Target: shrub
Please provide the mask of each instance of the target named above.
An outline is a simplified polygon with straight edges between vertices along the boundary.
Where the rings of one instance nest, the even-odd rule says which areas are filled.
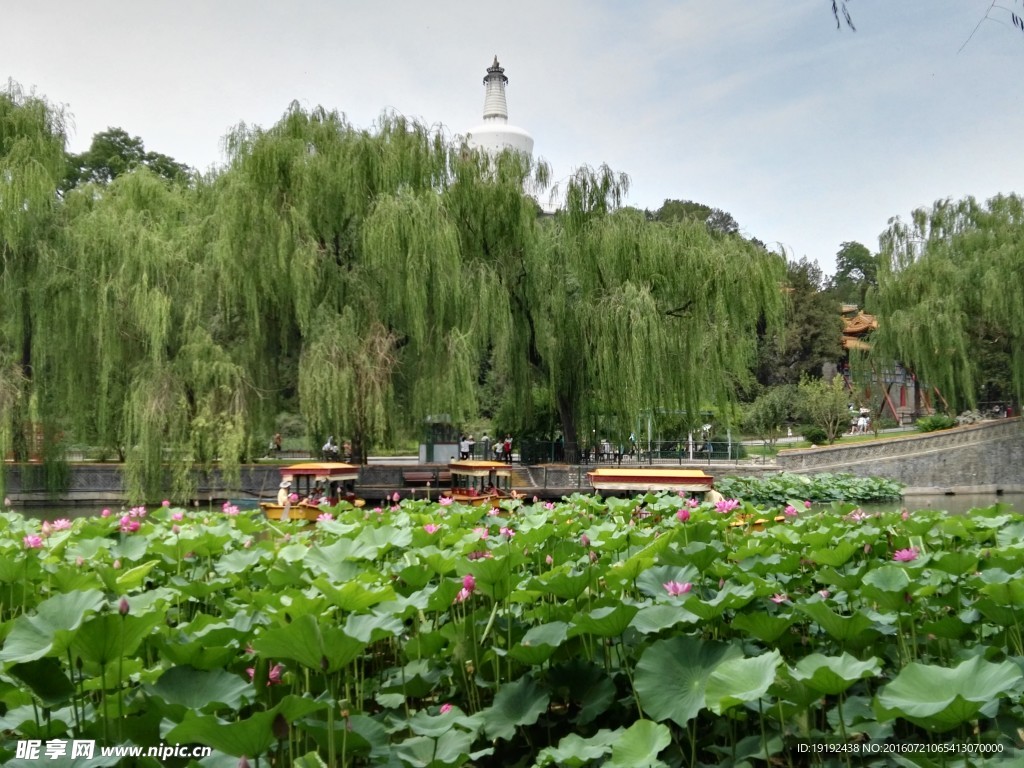
[[[922,417],[917,420],[916,425],[917,430],[921,432],[929,432],[952,428],[957,424],[956,420],[949,416],[941,414],[935,414]]]
[[[802,437],[809,442],[816,445],[822,445],[828,443],[828,437],[825,429],[819,426],[811,425],[803,428],[801,432]]]

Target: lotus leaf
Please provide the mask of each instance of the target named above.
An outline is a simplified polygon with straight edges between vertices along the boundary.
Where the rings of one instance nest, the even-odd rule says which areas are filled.
[[[705,706],[705,692],[708,681],[717,666],[725,661],[742,657],[742,651],[733,645],[684,636],[657,641],[645,650],[637,664],[634,676],[634,685],[644,711],[656,720],[670,719],[684,728]]]
[[[756,657],[725,659],[715,667],[706,682],[705,697],[707,707],[718,715],[733,707],[760,699],[767,691],[775,679],[776,668],[781,664],[781,656],[777,649]]]
[[[931,731],[947,731],[975,718],[985,704],[1004,696],[1019,695],[1024,684],[1024,675],[1018,666],[1009,661],[993,663],[976,656],[952,668],[913,662],[904,667],[893,681],[880,690],[876,698],[876,714],[880,720],[889,720],[900,716]]]
[[[531,675],[526,675],[514,682],[501,686],[496,695],[492,706],[482,712],[485,733],[489,739],[512,739],[517,726],[533,724],[548,707],[549,694],[538,686]]]
[[[608,765],[617,768],[660,768],[666,764],[658,759],[658,755],[671,741],[671,733],[666,725],[642,719],[635,722],[615,739],[612,745],[612,758]]]
[[[805,657],[796,664],[792,671],[793,676],[818,692],[828,695],[837,695],[844,692],[858,680],[879,675],[881,671],[881,661],[875,657],[862,662],[849,654],[844,652],[840,657],[830,657],[815,653]]]

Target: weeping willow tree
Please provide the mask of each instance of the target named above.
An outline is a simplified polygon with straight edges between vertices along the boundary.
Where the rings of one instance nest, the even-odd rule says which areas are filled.
[[[662,409],[683,409],[694,415],[708,401],[724,406],[733,398],[738,384],[748,373],[760,324],[775,329],[782,318],[783,300],[780,286],[785,276],[785,260],[735,236],[710,233],[703,224],[688,222],[666,224],[647,221],[640,211],[619,208],[626,181],[606,168],[579,170],[568,183],[565,208],[544,228],[520,285],[533,341],[527,358],[554,392],[567,446],[577,442],[580,419],[597,407],[606,425],[627,434],[641,413]]]
[[[24,459],[42,447],[37,444],[40,438],[50,445],[60,432],[58,426],[47,422],[46,403],[41,401],[35,388],[38,378],[34,354],[40,341],[38,322],[47,300],[46,273],[40,269],[40,260],[54,239],[59,200],[57,190],[65,172],[65,119],[62,110],[12,84],[0,94],[0,304],[3,308],[0,318],[0,454],[13,452],[17,458]]]
[[[433,329],[406,323],[417,315],[409,312],[396,323],[393,308],[404,303],[411,307],[437,297],[437,285],[423,283],[422,263],[451,253],[454,237],[437,216],[437,196],[448,180],[450,147],[442,135],[417,123],[385,114],[371,130],[356,130],[340,114],[318,108],[308,112],[294,104],[270,130],[240,126],[227,137],[231,166],[218,181],[217,236],[211,265],[224,289],[220,299],[222,311],[245,321],[241,357],[264,394],[261,417],[268,420],[288,393],[298,393],[301,410],[316,445],[327,434],[352,435],[355,449],[364,455],[370,442],[382,439],[398,422],[448,398],[425,396],[420,357],[436,352]],[[381,280],[377,263],[368,263],[365,246],[370,219],[381,221],[392,212],[413,217],[395,237],[406,238],[419,259],[402,264],[394,276],[403,280],[399,295]],[[466,368],[465,340],[453,334],[443,340],[449,359]],[[441,390],[459,377],[435,377]],[[457,271],[443,278],[447,286],[462,279]]]
[[[234,356],[235,335],[216,303],[219,288],[207,278],[201,192],[197,188],[174,185],[144,169],[137,169],[102,187],[87,184],[70,192],[65,200],[63,233],[59,246],[46,258],[51,302],[63,311],[46,313],[40,326],[47,340],[40,348],[48,400],[61,405],[75,434],[105,448],[126,462],[126,487],[132,499],[151,498],[170,489],[175,498],[191,498],[195,484],[194,467],[209,468],[216,462],[233,477],[245,450],[251,389],[247,371]]]
[[[872,358],[882,362],[900,359],[925,385],[937,387],[952,408],[976,404],[980,393],[995,400],[1014,396],[1019,402],[1024,391],[1024,207],[1020,196],[998,196],[981,205],[973,198],[938,201],[931,210],[915,210],[909,221],[894,220],[882,237],[877,291],[869,299],[869,306],[879,316],[879,329],[873,336]]]

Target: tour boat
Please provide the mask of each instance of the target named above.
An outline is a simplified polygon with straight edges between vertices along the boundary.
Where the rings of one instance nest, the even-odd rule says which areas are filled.
[[[488,504],[493,507],[497,507],[502,499],[513,497],[510,485],[512,471],[510,465],[503,462],[484,460],[458,460],[449,463],[452,485],[451,490],[446,494],[456,502],[478,506]]]
[[[663,491],[694,493],[706,493],[713,489],[714,477],[698,469],[675,468],[669,467],[629,468],[603,467],[587,472],[592,487],[598,491],[623,492],[636,492],[641,493]]]
[[[359,476],[359,466],[338,462],[310,462],[281,467],[282,486],[287,483],[289,494],[297,499],[289,505],[288,520],[316,521],[326,506],[332,506],[340,501],[347,501],[357,506],[362,506],[364,501],[355,495],[354,488]],[[283,520],[285,507],[275,501],[261,502],[260,506],[269,520]]]

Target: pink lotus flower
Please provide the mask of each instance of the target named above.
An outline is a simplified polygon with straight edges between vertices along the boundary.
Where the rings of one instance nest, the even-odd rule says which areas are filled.
[[[396,490],[392,495],[391,499],[394,503],[398,503],[400,500],[400,495]]]
[[[553,510],[555,507],[554,503],[549,501],[550,502],[545,502],[544,507],[547,510]]]
[[[440,530],[440,526],[432,523],[427,524],[423,525],[423,529],[429,534],[433,534]]]
[[[552,566],[554,564],[554,560],[552,556],[550,554],[545,557],[545,562],[548,566]]]
[[[721,514],[726,514],[738,508],[740,502],[736,499],[725,499],[715,503],[716,511]]]
[[[230,504],[226,504],[223,508],[223,512],[225,515],[234,517],[240,515],[240,508],[236,505]]]
[[[127,597],[122,597],[119,602],[119,614],[122,616],[126,616],[130,610],[130,606],[126,598]]]
[[[910,562],[916,560],[921,552],[915,547],[909,547],[911,548],[902,549],[895,551],[893,556],[893,560],[899,562]]]
[[[390,511],[395,512],[396,512],[400,511],[401,507],[397,505],[393,505],[389,507]]]
[[[267,685],[275,685],[280,684],[283,671],[283,667],[279,664],[275,664],[269,669],[268,674]],[[255,672],[255,667],[249,667],[246,670],[251,682],[254,680]]]
[[[516,532],[511,528],[506,526],[500,528],[500,534],[507,539],[513,538]]]
[[[847,515],[847,519],[853,522],[861,522],[870,516],[865,513],[860,509],[856,509]]]
[[[26,549],[35,549],[42,548],[44,544],[44,541],[42,537],[38,535],[27,535],[23,537],[23,544]]]
[[[144,506],[137,506],[130,509],[128,513],[129,517],[133,518],[146,516],[146,510]]]
[[[784,514],[791,517],[793,516],[797,516],[798,512],[796,508],[791,505],[787,505],[784,510]]]
[[[808,509],[812,507],[812,503],[809,499],[804,501],[804,507]]]
[[[161,503],[162,507],[167,508],[171,506],[171,504],[170,500],[166,499],[164,499]]]
[[[485,527],[477,527],[473,529],[473,533],[477,535],[482,539],[487,539],[489,536],[489,529]]]
[[[589,559],[591,563],[595,563],[599,560],[599,556],[596,550],[590,548],[589,553]]]
[[[452,711],[453,707],[450,703],[446,703],[441,705],[440,710],[440,714],[446,714]]]
[[[8,508],[12,507],[12,502],[10,498],[5,496],[4,501],[4,506]]]
[[[182,521],[184,517],[184,513],[180,511],[171,514],[171,519],[174,521]]]
[[[328,512],[324,512],[319,514],[316,521],[322,523],[334,521],[334,515]]]
[[[690,497],[687,501],[688,506],[691,508],[695,508],[699,506],[700,502],[695,498]]]
[[[112,568],[116,570],[120,570],[122,566],[122,563],[120,559],[115,559],[112,564]]]
[[[475,577],[470,573],[466,573],[463,578],[463,588],[472,593],[475,589],[476,585]]]
[[[125,515],[120,519],[119,526],[122,533],[133,533],[139,530],[141,524],[127,515]]]
[[[581,534],[580,539],[580,543],[584,548],[588,548],[590,546],[591,542],[589,538],[586,534]]]
[[[689,593],[692,588],[692,584],[688,582],[682,583],[672,580],[662,585],[663,587],[670,596],[680,596]]]
[[[453,504],[453,498],[446,496],[441,496],[438,500],[438,504],[442,506],[447,506]]]
[[[459,590],[456,596],[453,600],[453,604],[458,603],[462,603],[469,599],[472,595],[472,592],[464,588]]]
[[[826,589],[820,589],[817,594],[823,599],[827,599],[830,595],[830,592]]]
[[[80,555],[76,557],[75,563],[76,567],[82,567],[84,564],[84,558]]]
[[[61,518],[53,521],[52,526],[53,531],[60,531],[69,529],[73,526],[70,520],[65,518]]]
[[[176,524],[173,524],[171,530],[172,534],[175,535],[179,535],[181,530],[180,526]]]
[[[253,544],[253,539],[251,538],[247,538],[243,543],[243,548],[247,549],[251,548]]]
[[[103,508],[100,514],[102,518],[106,518],[111,516],[111,510],[108,508]]]
[[[679,522],[682,523],[688,522],[691,518],[691,512],[687,509],[681,509],[675,514]]]
[[[787,602],[789,598],[785,593],[775,593],[770,599],[773,603],[779,604]]]

